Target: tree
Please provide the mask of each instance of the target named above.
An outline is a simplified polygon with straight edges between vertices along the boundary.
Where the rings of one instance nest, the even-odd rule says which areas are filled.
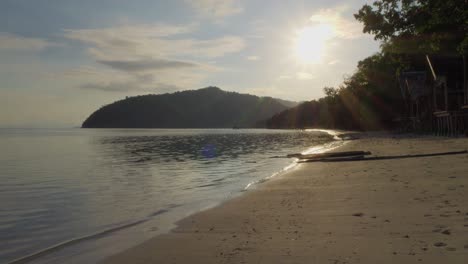
[[[364,24],[363,32],[367,33],[374,34],[376,40],[382,40],[385,47],[397,50],[408,50],[420,52],[425,54],[430,53],[452,53],[466,54],[468,50],[468,4],[467,0],[379,0],[370,5],[365,5],[354,15],[356,19]]]
[[[371,6],[366,4],[354,15],[356,19],[364,24],[363,32],[375,35],[375,40],[383,40],[382,50],[395,53],[438,54],[447,55],[460,54],[463,60],[463,80],[464,86],[468,91],[467,78],[468,30],[468,0],[377,0]],[[465,103],[468,101],[465,97]]]

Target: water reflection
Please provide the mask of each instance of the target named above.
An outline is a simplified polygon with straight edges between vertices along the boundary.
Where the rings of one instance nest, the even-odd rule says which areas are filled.
[[[8,154],[0,154],[0,165],[6,176],[2,175],[0,221],[0,235],[5,246],[0,251],[0,263],[70,239],[100,232],[150,217],[159,218],[162,214],[170,215],[173,209],[191,211],[203,208],[214,202],[218,202],[242,191],[247,184],[265,178],[289,164],[291,160],[267,158],[272,156],[301,151],[312,146],[330,141],[331,137],[323,133],[294,131],[252,130],[75,130],[62,132],[56,131],[49,133],[42,131],[38,134],[31,132],[0,134],[0,142],[10,150]]]

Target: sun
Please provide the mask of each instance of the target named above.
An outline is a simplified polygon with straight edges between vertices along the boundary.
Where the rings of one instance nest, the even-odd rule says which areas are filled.
[[[298,61],[304,64],[311,64],[320,63],[325,53],[328,42],[333,36],[334,30],[332,24],[319,24],[317,25],[305,27],[297,31],[294,42],[294,53],[297,60]]]

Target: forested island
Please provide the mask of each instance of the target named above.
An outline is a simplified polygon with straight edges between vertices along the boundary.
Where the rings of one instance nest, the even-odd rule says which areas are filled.
[[[224,91],[216,87],[208,87],[202,89],[177,92],[171,94],[151,95],[145,95],[127,98],[102,107],[90,115],[82,124],[82,128],[223,128],[264,127],[266,119],[297,104],[298,103],[267,97],[263,97]]]

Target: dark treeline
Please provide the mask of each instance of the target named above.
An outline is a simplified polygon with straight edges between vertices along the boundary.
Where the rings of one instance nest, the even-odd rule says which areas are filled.
[[[275,115],[266,122],[268,128],[296,128],[315,127],[366,130],[390,129],[396,125],[395,121],[404,115],[405,105],[398,83],[398,77],[401,72],[408,70],[424,70],[429,71],[424,61],[424,55],[447,56],[458,57],[466,72],[466,56],[468,48],[468,4],[466,0],[379,0],[370,5],[364,5],[354,17],[364,25],[363,32],[373,34],[376,40],[381,41],[381,51],[359,62],[355,73],[345,79],[339,87],[324,87],[325,97],[317,100],[309,101]]]
[[[392,119],[400,114],[403,106],[394,71],[398,64],[394,59],[383,53],[378,53],[359,62],[357,72],[345,79],[342,85],[338,88],[326,87],[324,89],[326,96],[320,99],[303,103],[296,107],[287,110],[275,115],[267,121],[267,127],[272,128],[294,128],[319,127],[361,130],[372,130],[392,127]]]
[[[102,107],[90,115],[83,123],[82,128],[221,128],[265,126],[264,122],[259,124],[259,120],[264,120],[294,105],[294,103],[269,97],[259,97],[251,95],[223,91],[215,86],[202,89],[179,92],[170,94],[152,95],[145,95],[127,98]]]

